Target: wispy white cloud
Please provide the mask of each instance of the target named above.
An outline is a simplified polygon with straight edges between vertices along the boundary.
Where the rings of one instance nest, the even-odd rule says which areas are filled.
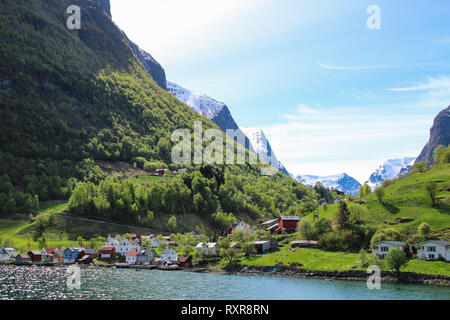
[[[319,112],[319,111],[306,105],[300,104],[298,107],[298,112],[301,114],[318,114]]]
[[[392,91],[403,92],[418,91],[435,90],[439,90],[438,93],[441,92],[441,94],[450,92],[450,77],[444,76],[442,76],[438,78],[429,77],[426,82],[413,86],[397,88],[392,88],[387,90]],[[433,93],[436,94],[436,92]]]
[[[428,132],[437,111],[432,108],[418,108],[420,101],[388,105],[371,105],[340,107],[323,106],[320,113],[300,113],[299,107],[292,113],[283,115],[283,121],[264,128],[273,148],[281,162],[294,174],[308,174],[327,175],[345,172],[353,176],[360,182],[364,182],[378,165],[388,158],[393,158],[418,155],[423,146],[428,138]],[[414,112],[408,111],[407,107],[416,105]],[[393,114],[385,115],[388,110],[398,110]],[[434,109],[438,109],[444,106],[438,106]]]
[[[332,70],[350,71],[355,70],[364,70],[377,69],[392,68],[397,67],[399,66],[390,65],[392,66],[386,65],[382,65],[362,66],[337,66],[320,62],[319,60],[317,64],[325,69]]]
[[[317,64],[323,68],[328,70],[347,71],[370,70],[391,69],[416,67],[421,66],[436,65],[436,63],[430,63],[422,62],[424,63],[406,64],[396,64],[374,65],[370,65],[348,66],[339,66],[321,62],[322,61],[318,61]]]

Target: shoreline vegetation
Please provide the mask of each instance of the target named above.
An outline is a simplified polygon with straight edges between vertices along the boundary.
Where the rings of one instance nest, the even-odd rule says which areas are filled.
[[[93,265],[80,265],[81,268],[118,268],[123,269],[146,270],[180,271],[185,272],[208,273],[228,275],[257,276],[310,279],[320,279],[330,281],[336,280],[345,281],[367,281],[370,275],[365,271],[360,270],[340,271],[329,271],[309,270],[296,267],[286,266],[228,266],[223,269],[219,269],[199,267],[182,268],[177,266],[169,267],[165,266],[143,265],[126,265],[104,264],[97,264]],[[402,272],[398,274],[394,272],[386,271],[381,271],[381,283],[391,283],[414,284],[450,287],[450,276],[441,275],[423,274],[411,272]],[[7,265],[37,267],[67,267],[67,265],[61,263],[57,264],[40,262],[41,263],[18,264],[14,262],[0,262],[0,265]]]

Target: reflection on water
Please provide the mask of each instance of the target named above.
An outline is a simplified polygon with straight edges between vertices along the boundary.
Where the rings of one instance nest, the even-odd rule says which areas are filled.
[[[269,277],[205,274],[171,271],[145,270],[139,271],[128,269],[96,268],[92,267],[82,268],[81,275],[81,289],[72,291],[67,288],[66,281],[67,277],[66,268],[12,266],[2,265],[0,269],[0,299],[144,299],[148,300],[173,299],[181,300],[186,299],[210,299],[214,300],[227,299],[252,300],[277,299],[281,300],[290,299],[330,299],[334,300],[361,299],[450,299],[450,288],[416,285],[382,284],[382,290],[368,290],[365,282],[351,281],[330,281],[311,279],[300,279]]]

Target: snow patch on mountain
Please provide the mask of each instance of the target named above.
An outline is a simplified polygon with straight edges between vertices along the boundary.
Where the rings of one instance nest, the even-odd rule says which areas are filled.
[[[407,157],[399,159],[390,159],[386,161],[382,164],[373,172],[369,178],[365,183],[368,184],[371,188],[373,190],[380,186],[385,180],[389,179],[393,179],[400,175],[406,175],[411,169],[414,163],[416,158],[412,157]]]
[[[261,161],[271,164],[274,167],[286,174],[292,177],[292,176],[286,169],[282,163],[278,160],[273,152],[269,142],[263,131],[257,128],[239,128],[238,126],[232,117],[228,108],[225,104],[214,99],[204,94],[197,94],[179,85],[169,81],[167,81],[167,91],[189,106],[195,111],[217,124],[225,133],[227,129],[237,130],[241,130],[247,138],[245,145],[249,150],[254,152],[259,155]],[[272,162],[270,161],[272,155],[273,157]]]
[[[240,130],[249,138],[251,145],[250,151],[255,152],[260,157],[261,161],[268,163],[279,170],[292,177],[292,176],[278,159],[273,151],[269,142],[267,138],[262,129],[249,127],[241,127]]]
[[[222,110],[226,105],[203,94],[197,94],[174,83],[167,80],[167,89],[169,93],[170,93],[189,106],[195,111],[202,115],[211,120],[217,116]]]
[[[347,194],[355,196],[358,195],[358,192],[361,185],[357,180],[350,176],[345,173],[340,174],[327,176],[303,175],[298,175],[295,179],[300,182],[306,185],[311,186],[315,186],[316,182],[321,182],[324,187],[341,191]]]

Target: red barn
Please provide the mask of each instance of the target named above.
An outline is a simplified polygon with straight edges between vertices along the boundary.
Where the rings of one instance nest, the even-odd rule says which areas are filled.
[[[28,255],[31,259],[31,261],[36,262],[40,262],[42,259],[42,252],[40,251],[31,251],[27,253]]]
[[[101,247],[98,252],[98,256],[101,258],[111,258],[115,256],[116,252],[116,251],[115,247]]]
[[[158,169],[154,172],[157,174],[161,176],[165,174],[166,170],[164,169]]]
[[[192,265],[192,259],[189,257],[183,257],[179,258],[179,266],[185,268],[191,267]]]
[[[297,225],[300,220],[300,218],[296,216],[281,216],[279,219],[278,224],[278,228],[281,230],[285,229],[286,233],[292,233],[296,232]]]

